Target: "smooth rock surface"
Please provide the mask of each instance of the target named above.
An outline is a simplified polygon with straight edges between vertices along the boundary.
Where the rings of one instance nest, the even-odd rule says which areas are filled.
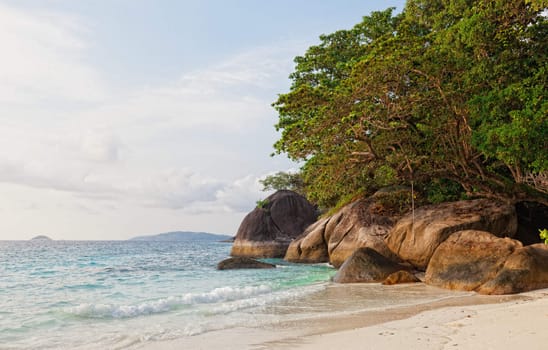
[[[325,240],[325,228],[330,219],[329,217],[324,219],[321,219],[307,228],[304,233],[291,242],[288,248],[284,259],[291,262],[306,263],[321,263],[329,261],[329,256],[327,248],[327,243]]]
[[[454,290],[471,291],[478,289],[481,285],[495,277],[504,264],[507,258],[517,249],[522,247],[521,242],[508,238],[499,238],[488,232],[473,230],[467,230],[454,233],[437,248],[431,259],[425,274],[425,283],[435,286]]]
[[[406,268],[395,262],[385,257],[376,251],[368,247],[364,247],[357,250],[344,262],[332,280],[337,283],[358,283],[381,282],[393,273]]]
[[[374,198],[357,200],[345,206],[332,216],[322,219],[307,229],[305,233],[292,242],[285,257],[287,261],[313,263],[329,261],[334,267],[340,267],[358,248],[369,247],[392,259],[397,260],[396,256],[387,248],[384,239],[396,221],[396,215],[377,212],[378,206]]]
[[[399,220],[387,236],[385,241],[389,249],[403,260],[408,262],[417,268],[423,270],[428,266],[430,259],[440,244],[455,232],[465,230],[477,230],[486,231],[500,237],[511,237],[515,235],[517,230],[517,218],[514,206],[486,199],[453,202],[427,206],[416,209],[414,214],[409,213]]]
[[[283,190],[275,193],[265,199],[261,208],[257,207],[244,218],[235,237],[231,252],[231,256],[241,256],[262,258],[266,257],[275,258],[283,258],[290,243],[293,239],[302,234],[307,227],[316,221],[317,215],[316,207],[309,203],[303,196],[291,191]]]
[[[477,292],[484,294],[510,294],[519,293],[542,288],[548,288],[548,246],[543,243],[540,243],[517,249],[508,257],[503,267],[493,279],[482,286]]]
[[[218,263],[217,268],[218,270],[237,269],[263,269],[276,268],[276,265],[271,264],[259,261],[251,258],[243,257],[233,257],[224,260]]]

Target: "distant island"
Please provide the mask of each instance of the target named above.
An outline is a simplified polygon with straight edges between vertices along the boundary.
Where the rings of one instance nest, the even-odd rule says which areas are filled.
[[[45,240],[49,241],[53,240],[49,237],[45,235],[39,235],[34,237],[30,240]]]
[[[135,237],[130,239],[132,241],[176,241],[174,242],[187,241],[205,240],[212,241],[222,241],[233,242],[233,237],[228,235],[224,235],[201,232],[196,232],[176,231],[172,232],[163,233],[152,235],[148,235]]]

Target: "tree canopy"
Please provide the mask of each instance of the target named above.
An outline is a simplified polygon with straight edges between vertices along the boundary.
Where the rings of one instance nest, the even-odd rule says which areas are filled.
[[[289,172],[278,172],[275,174],[266,176],[264,179],[258,180],[263,186],[263,191],[280,190],[291,190],[300,194],[304,194],[304,186],[303,181],[299,173]]]
[[[427,193],[439,193],[448,190],[471,196],[490,196],[512,201],[532,199],[547,203],[548,141],[548,103],[546,99],[548,24],[546,12],[548,0],[408,0],[402,13],[395,15],[393,9],[372,13],[352,28],[321,36],[319,45],[311,46],[303,56],[296,57],[290,91],[280,95],[273,105],[280,115],[276,128],[282,134],[274,146],[278,153],[286,153],[291,159],[304,162],[301,172],[307,197],[320,205],[333,206],[344,197],[358,193],[370,193],[383,186],[413,183]]]

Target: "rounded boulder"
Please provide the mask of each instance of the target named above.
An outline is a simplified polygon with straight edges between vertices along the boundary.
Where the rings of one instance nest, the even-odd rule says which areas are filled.
[[[265,199],[252,211],[244,218],[235,237],[230,256],[236,256],[262,258],[283,258],[291,241],[304,232],[307,227],[316,221],[317,215],[316,207],[311,204],[302,196],[292,191],[282,190],[275,193]]]

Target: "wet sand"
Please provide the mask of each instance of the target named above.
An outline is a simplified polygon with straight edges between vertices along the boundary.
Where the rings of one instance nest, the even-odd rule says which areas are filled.
[[[388,311],[388,315],[371,318],[369,326],[352,326],[343,331],[337,326],[320,334],[291,339],[274,341],[263,344],[262,349],[274,350],[287,349],[310,350],[334,349],[342,346],[345,350],[366,349],[421,349],[513,349],[520,348],[536,350],[546,349],[548,342],[548,333],[545,328],[548,320],[548,289],[505,297],[475,295],[431,304]],[[386,318],[394,317],[387,323]]]
[[[506,330],[507,324],[520,328],[522,318],[536,320],[537,339],[533,337],[533,343],[528,343],[528,349],[535,349],[534,343],[547,344],[548,339],[541,334],[548,334],[541,331],[548,319],[548,290],[508,296],[484,296],[473,293],[450,292],[419,284],[415,285],[386,287],[378,285],[331,285],[323,292],[302,300],[295,300],[257,312],[260,320],[261,312],[281,314],[279,321],[253,326],[230,328],[177,339],[147,343],[138,349],[239,349],[270,350],[293,349],[332,349],[337,346],[344,346],[344,350],[359,349],[426,349],[461,348],[467,344],[467,337],[477,337],[484,346],[470,345],[469,349],[505,349],[506,342],[493,347],[487,346]],[[412,298],[403,306],[401,300],[395,300],[395,306],[390,305],[390,293]],[[501,324],[484,320],[494,318],[504,320]],[[383,301],[371,308],[373,300]],[[475,336],[468,334],[475,329],[479,329]],[[380,294],[371,296],[372,291],[376,291]],[[322,307],[324,312],[315,312]]]

